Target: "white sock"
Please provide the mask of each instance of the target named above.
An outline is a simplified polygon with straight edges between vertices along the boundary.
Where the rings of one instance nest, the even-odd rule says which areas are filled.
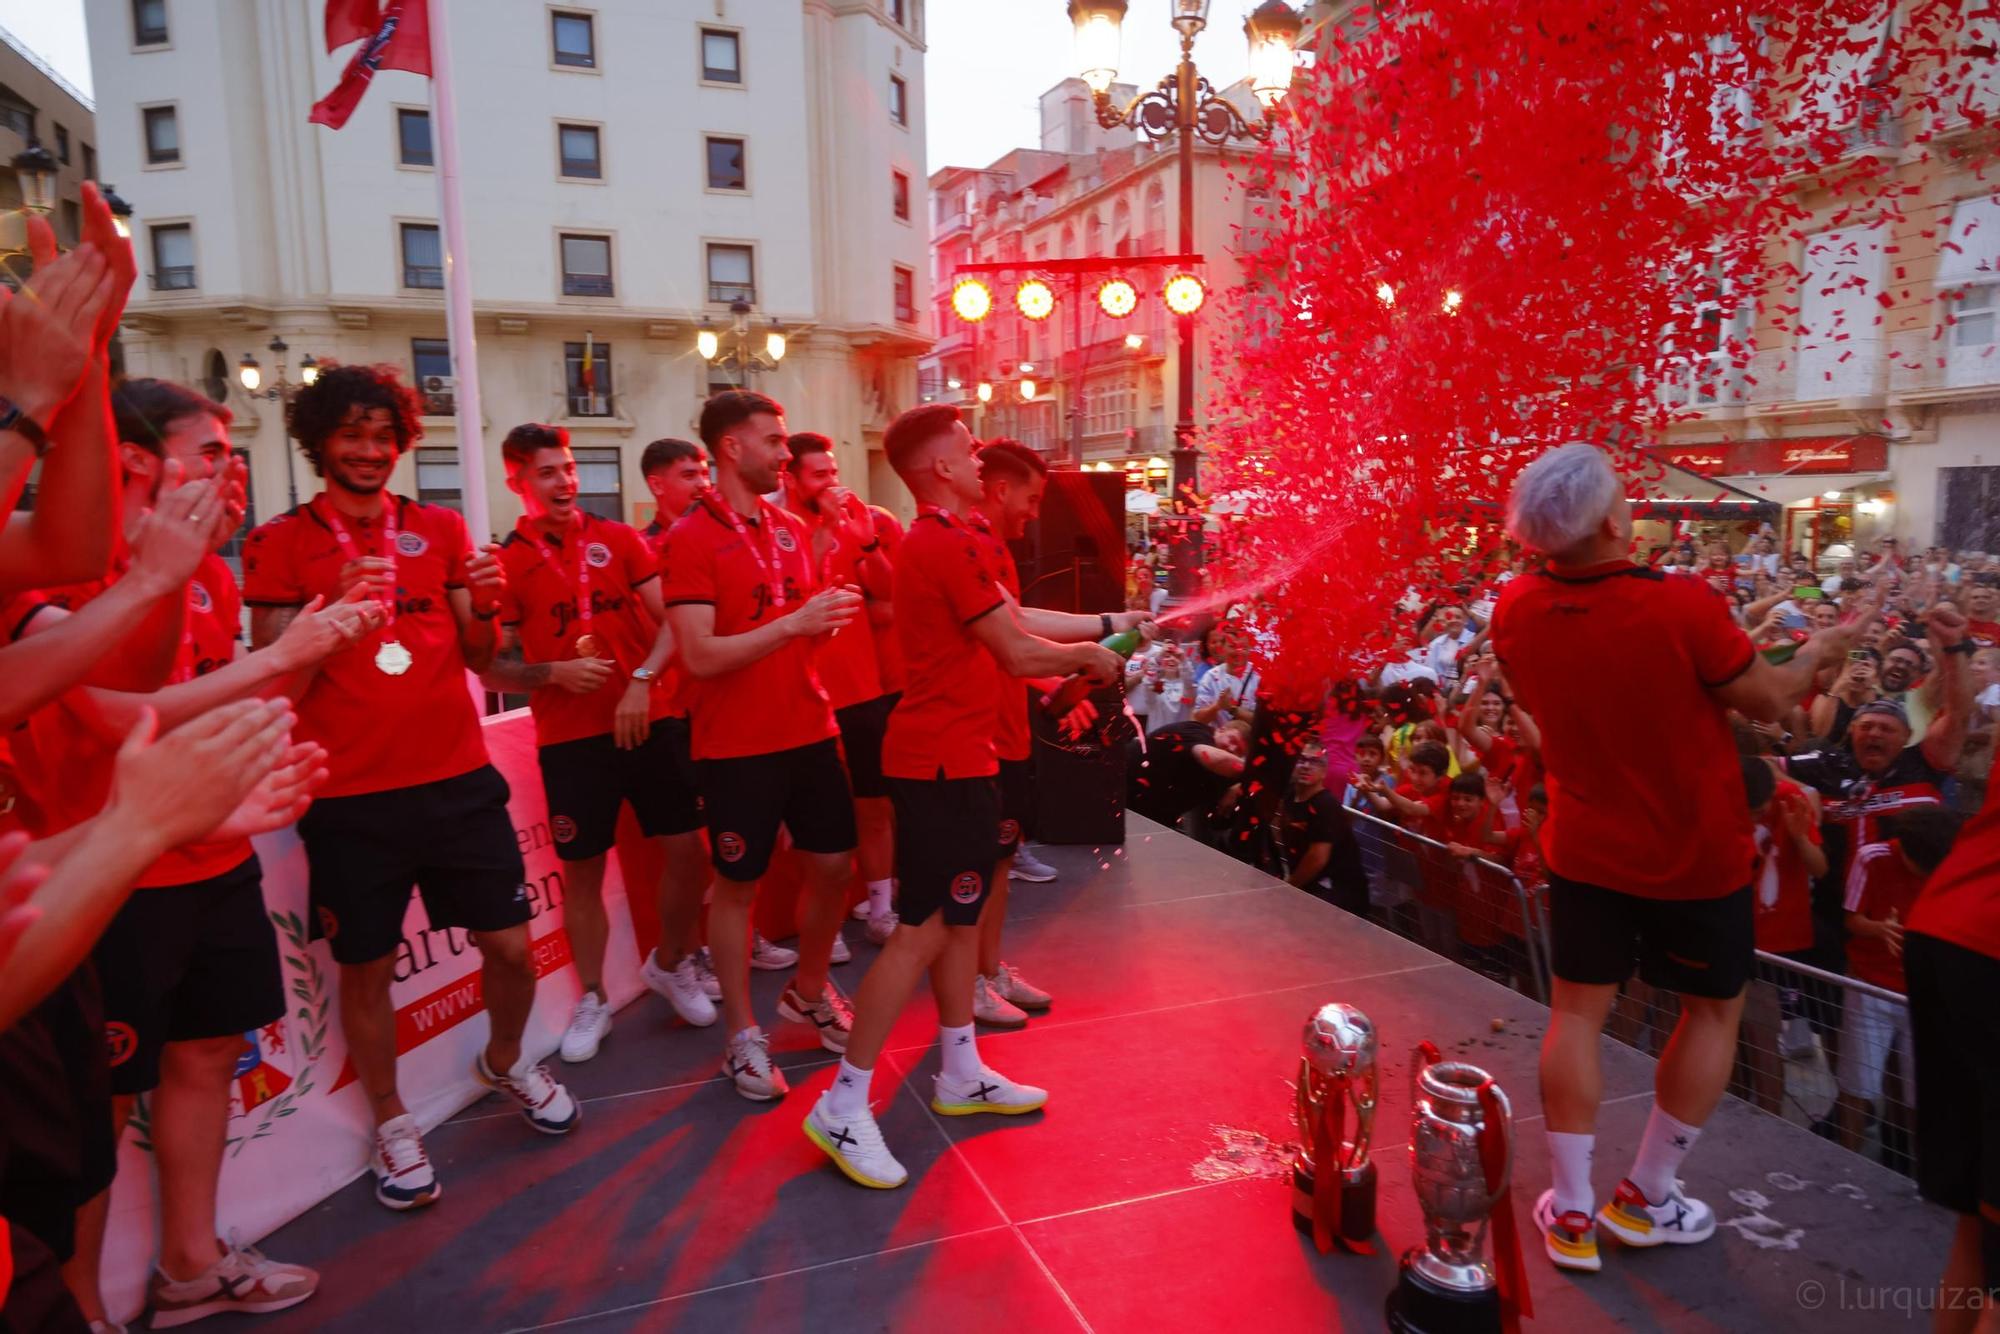
[[[1651,1111],[1640,1147],[1628,1177],[1645,1195],[1649,1203],[1658,1204],[1665,1201],[1672,1192],[1679,1166],[1700,1136],[1700,1128],[1688,1125],[1667,1114],[1656,1103]]]
[[[870,917],[879,917],[892,909],[893,878],[867,882],[868,907]]]
[[[956,1079],[967,1079],[976,1076],[982,1068],[977,1051],[974,1024],[954,1028],[941,1025],[939,1030],[942,1071],[946,1076]]]
[[[845,1119],[855,1117],[867,1112],[872,1070],[857,1068],[844,1058],[840,1062],[836,1077],[827,1094],[827,1111],[832,1116]]]
[[[1590,1215],[1595,1207],[1591,1173],[1595,1135],[1548,1131],[1546,1136],[1552,1171],[1553,1207],[1557,1214],[1575,1211]]]

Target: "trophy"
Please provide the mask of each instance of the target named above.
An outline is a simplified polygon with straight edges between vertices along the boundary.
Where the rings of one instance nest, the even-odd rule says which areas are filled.
[[[1369,1152],[1378,1093],[1377,1046],[1374,1028],[1367,1016],[1350,1005],[1329,1002],[1306,1021],[1297,1086],[1296,1116],[1301,1144],[1292,1171],[1294,1221],[1301,1231],[1309,1232],[1323,1255],[1337,1242],[1347,1250],[1368,1253],[1375,1228],[1376,1169]]]
[[[1470,1064],[1442,1060],[1436,1047],[1427,1041],[1418,1048],[1412,1071],[1412,1177],[1425,1226],[1426,1243],[1411,1249],[1400,1262],[1398,1286],[1387,1301],[1388,1326],[1396,1334],[1485,1334],[1518,1329],[1521,1315],[1531,1314],[1509,1186],[1511,1167],[1511,1109],[1505,1096],[1489,1074]],[[1493,1235],[1493,1264],[1482,1261],[1481,1254],[1489,1224]]]

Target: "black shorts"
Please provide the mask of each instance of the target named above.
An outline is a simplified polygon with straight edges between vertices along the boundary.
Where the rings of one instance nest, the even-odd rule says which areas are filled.
[[[2000,994],[2000,960],[1927,935],[1907,933],[1903,949],[1915,1065],[1916,1177],[1922,1197],[1961,1214],[1977,1214],[1982,1207],[2000,1211],[2000,1068],[1993,1063],[2000,1046],[2000,1014],[1993,1002]],[[2000,1282],[2000,1273],[1987,1272],[1988,1282]]]
[[[914,928],[941,911],[947,926],[977,926],[999,856],[1001,802],[998,782],[991,777],[956,779],[940,777],[934,780],[888,779],[897,827],[895,858],[898,915],[903,924]]]
[[[858,841],[852,794],[835,738],[800,747],[761,755],[699,761],[696,767],[715,869],[723,878],[740,883],[755,883],[767,872],[781,824],[789,833],[794,847],[808,853],[832,854],[853,851]]]
[[[840,734],[841,747],[848,771],[853,796],[860,798],[883,798],[889,794],[881,767],[882,750],[889,718],[901,696],[897,692],[835,710],[835,718]]]
[[[17,1023],[0,1033],[0,1210],[18,1239],[31,1236],[61,1264],[75,1253],[75,1211],[110,1185],[116,1172],[117,1133],[114,1127],[101,1002],[95,968],[87,961]],[[11,1297],[6,1311],[17,1313]]]
[[[432,930],[456,927],[472,932],[496,932],[527,923],[533,913],[524,882],[525,868],[507,803],[510,793],[506,780],[489,764],[462,775],[405,788],[315,801],[298,826],[308,856],[313,937],[328,939],[336,963],[359,964],[385,958],[399,946],[412,885],[420,892]]]
[[[1636,962],[1641,978],[1649,985],[1679,994],[1718,999],[1735,998],[1750,979],[1754,960],[1754,905],[1750,886],[1718,898],[1698,900],[1652,900],[1549,874],[1552,973],[1563,980],[1584,985],[1618,985],[1630,978]]]
[[[263,896],[260,864],[254,854],[228,872],[193,884],[136,889],[112,921],[93,952],[103,990],[106,1045],[112,1092],[123,1095],[150,1091],[159,1084],[161,1051],[165,1043],[245,1035],[278,1020],[286,1010],[280,954]]]
[[[566,862],[588,861],[607,854],[614,845],[620,805],[630,802],[642,832],[650,837],[687,834],[703,827],[690,753],[688,721],[668,717],[652,723],[647,740],[635,749],[621,749],[611,733],[541,747],[538,755],[556,856]]]
[[[1013,857],[1026,837],[1033,792],[1030,761],[1001,759],[999,763],[998,781],[1001,820],[998,827],[999,857],[1005,859]]]

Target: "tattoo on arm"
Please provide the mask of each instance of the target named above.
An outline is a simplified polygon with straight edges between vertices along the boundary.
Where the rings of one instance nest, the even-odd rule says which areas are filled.
[[[302,610],[302,606],[258,606],[251,609],[251,646],[253,650],[265,648],[280,637]]]
[[[550,684],[555,663],[528,664],[518,643],[510,633],[506,642],[497,652],[493,661],[482,675],[486,683],[506,693],[527,693]]]

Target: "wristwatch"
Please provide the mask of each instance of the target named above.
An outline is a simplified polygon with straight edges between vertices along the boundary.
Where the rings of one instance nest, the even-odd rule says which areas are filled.
[[[4,396],[0,396],[0,432],[11,430],[29,441],[38,459],[44,456],[51,445],[51,441],[40,423],[19,406]]]
[[[1965,639],[1943,649],[1943,652],[1969,655],[1975,652],[1978,646],[1971,639]]]
[[[636,682],[651,684],[658,679],[658,672],[651,668],[642,666],[631,672],[631,679]]]

